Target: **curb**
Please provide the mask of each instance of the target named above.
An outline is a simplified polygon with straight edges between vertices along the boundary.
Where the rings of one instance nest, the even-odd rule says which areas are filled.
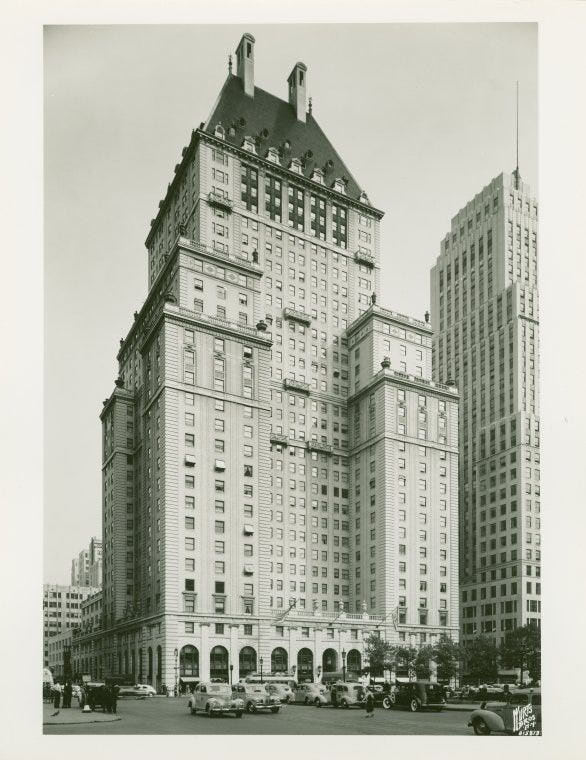
[[[478,709],[478,706],[448,705],[444,705],[444,710],[453,711],[460,711],[471,712],[476,709]]]
[[[93,720],[73,721],[57,721],[43,722],[42,726],[59,725],[82,725],[90,723],[94,724],[120,721],[121,717],[117,716],[117,717],[102,719],[98,720],[94,719]]]

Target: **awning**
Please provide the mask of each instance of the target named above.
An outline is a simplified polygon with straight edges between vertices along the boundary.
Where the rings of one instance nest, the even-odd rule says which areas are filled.
[[[196,677],[184,676],[185,677],[180,677],[179,681],[186,683],[192,683],[196,682],[196,683],[200,681],[200,677]]]

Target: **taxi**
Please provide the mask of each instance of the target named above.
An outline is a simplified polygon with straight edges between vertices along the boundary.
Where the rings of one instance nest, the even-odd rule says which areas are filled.
[[[231,687],[227,684],[223,683],[202,682],[198,684],[190,696],[188,704],[191,714],[195,714],[199,711],[206,714],[209,717],[214,717],[226,713],[233,713],[237,718],[241,718],[245,708],[243,700],[237,695],[233,695]]]
[[[241,682],[234,685],[232,690],[234,698],[238,698],[242,701],[247,712],[251,714],[261,711],[265,712],[278,713],[281,707],[281,700],[277,697],[269,693],[263,684]]]
[[[312,704],[318,707],[325,705],[331,704],[331,694],[325,685],[318,683],[302,683],[297,686],[294,693],[294,702],[297,704],[303,704],[308,705]]]

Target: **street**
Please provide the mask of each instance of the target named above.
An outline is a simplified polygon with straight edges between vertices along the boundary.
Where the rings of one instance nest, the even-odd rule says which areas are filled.
[[[43,732],[48,735],[119,734],[208,734],[249,735],[259,734],[324,735],[348,734],[397,735],[471,735],[471,730],[466,725],[470,713],[459,711],[425,712],[412,713],[406,710],[398,709],[387,711],[377,707],[372,718],[365,718],[365,710],[353,708],[343,710],[330,707],[318,708],[299,705],[285,705],[277,715],[269,714],[244,715],[241,720],[228,715],[212,719],[202,715],[192,716],[187,708],[187,698],[167,699],[163,698],[139,699],[123,698],[118,701],[118,713],[121,719],[117,722],[88,724],[43,726]]]

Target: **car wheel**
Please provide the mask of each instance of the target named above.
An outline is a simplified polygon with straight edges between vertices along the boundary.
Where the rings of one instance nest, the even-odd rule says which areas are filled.
[[[281,707],[271,707],[271,712],[275,714],[279,712],[280,708]]]
[[[418,711],[419,707],[419,703],[417,699],[412,699],[409,704],[410,709],[413,713],[414,712]]]
[[[309,705],[309,699],[307,696],[304,700],[304,705]]]
[[[387,710],[392,709],[393,705],[393,702],[389,696],[387,696],[383,698],[382,703],[383,708]]]
[[[347,701],[346,700],[342,700],[341,704],[342,708],[347,709],[348,709],[349,705]]]
[[[477,735],[491,735],[491,730],[483,719],[479,718],[474,721],[473,725],[474,733]]]
[[[242,711],[237,711],[235,714],[236,718],[242,718]]]
[[[322,706],[322,704],[319,698],[316,698],[314,703],[317,708],[318,706],[318,708]]]
[[[257,712],[255,703],[249,702],[246,706],[246,710],[249,714],[253,714]]]
[[[191,715],[195,715],[196,713],[196,711],[194,707],[190,706],[190,711]]]

